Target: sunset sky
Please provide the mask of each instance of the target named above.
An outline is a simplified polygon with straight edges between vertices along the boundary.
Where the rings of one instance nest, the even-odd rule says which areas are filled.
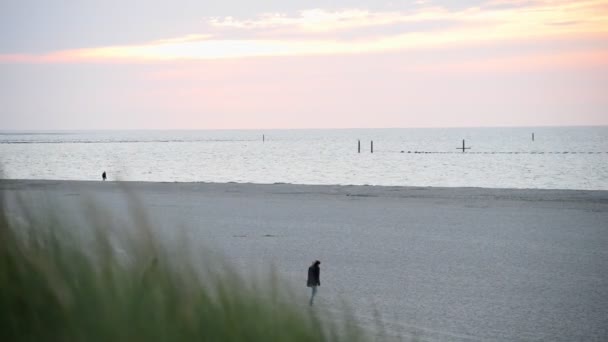
[[[20,1],[0,1],[0,129],[203,129],[514,126],[567,125],[608,125],[608,0],[509,0],[331,1],[332,6],[320,1],[203,1],[199,0],[147,1],[88,0],[76,1]]]

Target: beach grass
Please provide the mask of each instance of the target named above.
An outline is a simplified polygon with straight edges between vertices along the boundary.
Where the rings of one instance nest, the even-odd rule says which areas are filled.
[[[186,245],[178,251],[166,249],[153,232],[153,223],[149,222],[142,207],[132,198],[127,221],[114,217],[93,204],[83,204],[84,222],[67,222],[61,210],[52,206],[33,212],[24,199],[19,206],[18,214],[8,209],[4,202],[0,203],[0,341],[302,341],[367,341],[369,337],[346,311],[337,319],[293,300],[293,294],[277,275],[270,274],[265,280],[251,280],[239,274],[221,257],[207,253],[192,253]]]

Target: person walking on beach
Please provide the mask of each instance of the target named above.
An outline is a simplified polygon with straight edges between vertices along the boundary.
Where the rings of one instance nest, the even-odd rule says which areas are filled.
[[[307,287],[310,287],[312,290],[310,299],[309,303],[312,307],[314,299],[314,298],[317,292],[317,287],[320,286],[320,268],[319,266],[321,262],[317,260],[308,268],[308,272]]]
[[[106,173],[107,172],[103,171],[102,176],[102,180],[105,181],[107,177],[106,178]]]

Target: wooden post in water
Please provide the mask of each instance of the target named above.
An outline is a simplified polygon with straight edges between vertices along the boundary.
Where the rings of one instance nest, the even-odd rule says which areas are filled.
[[[359,139],[358,142],[358,153],[361,153],[361,143]]]
[[[532,133],[532,141],[536,140],[535,139],[535,135],[536,134]]]
[[[372,154],[374,152],[373,139],[371,142],[371,147],[370,145],[371,151]]]
[[[457,149],[461,149],[464,154],[465,150],[470,149],[470,147],[465,147],[465,142],[464,138],[462,142],[462,146],[461,148],[457,148]]]

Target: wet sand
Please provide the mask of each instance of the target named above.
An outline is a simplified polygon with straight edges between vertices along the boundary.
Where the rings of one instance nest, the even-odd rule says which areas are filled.
[[[16,195],[34,212],[50,202],[61,208],[66,217],[81,217],[80,204],[89,200],[119,216],[127,214],[125,192],[137,197],[167,241],[185,232],[191,243],[218,249],[234,264],[245,272],[269,269],[273,264],[281,276],[305,293],[304,281],[306,269],[313,259],[322,259],[321,286],[317,299],[317,307],[332,310],[344,299],[363,323],[373,325],[373,310],[381,313],[383,325],[390,333],[419,336],[423,340],[454,341],[514,341],[518,340],[601,341],[608,337],[608,191],[542,190],[455,188],[233,184],[1,180],[0,190],[12,215],[17,216]]]

